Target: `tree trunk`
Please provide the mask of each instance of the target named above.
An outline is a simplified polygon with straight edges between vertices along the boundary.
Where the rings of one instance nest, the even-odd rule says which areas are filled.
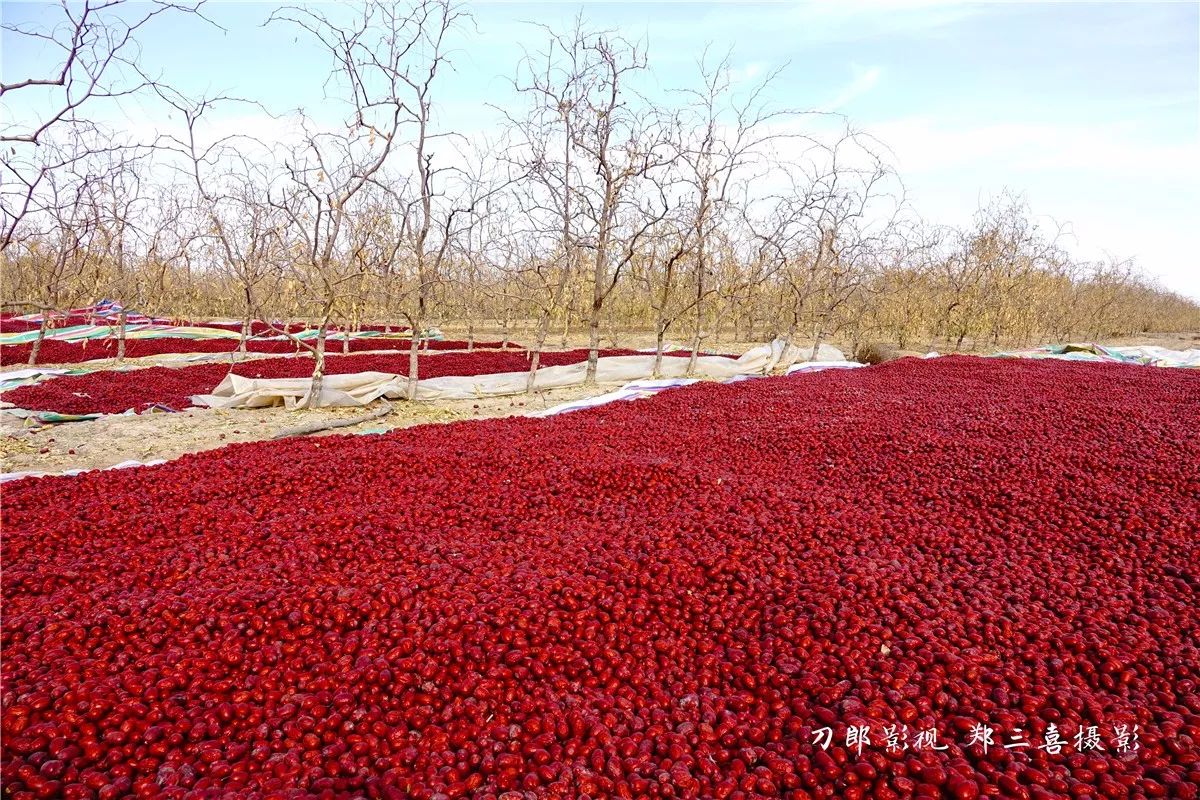
[[[247,352],[247,344],[250,334],[252,325],[251,314],[248,310],[247,314],[243,320],[240,332],[238,346],[235,352],[244,358]]]
[[[406,396],[409,401],[414,401],[418,382],[419,378],[419,352],[421,341],[418,331],[422,330],[423,320],[410,320],[413,330],[413,334],[410,340],[408,377]]]
[[[532,394],[537,370],[540,362],[540,355],[544,347],[545,340],[548,336],[551,319],[551,308],[547,308],[542,311],[539,321],[533,348],[529,353],[530,359],[530,368],[526,388],[526,394]]]
[[[687,377],[693,376],[696,367],[702,336],[703,312],[703,300],[705,293],[705,263],[702,247],[698,252],[697,271],[697,285],[695,309],[696,317],[691,350],[687,370]]]
[[[311,409],[318,408],[322,392],[325,369],[325,342],[327,326],[327,321],[323,321],[319,329],[315,354],[315,363],[307,407]]]
[[[38,335],[33,344],[28,361],[28,365],[32,366],[36,364],[40,349],[49,325],[49,311],[43,310],[42,319],[39,325]]]
[[[239,338],[237,352],[243,356],[247,353],[247,342],[252,332],[252,323],[254,315],[251,292],[249,286],[244,286],[243,288],[245,303],[243,322]]]
[[[652,376],[657,379],[661,377],[661,371],[663,356],[664,339],[667,328],[667,323],[661,319],[657,325],[656,342],[655,359]]]
[[[593,294],[589,322],[589,348],[585,378],[585,385],[591,386],[597,383],[598,355],[600,344],[600,327],[605,295],[604,283],[607,277],[606,273],[608,244],[610,229],[605,221],[599,232],[593,271]],[[601,217],[607,221],[608,200],[606,195],[606,207]]]
[[[814,333],[814,344],[808,360],[816,362],[820,347],[824,342],[826,334],[826,320],[823,315],[820,322],[815,326]]]
[[[475,341],[475,325],[472,317],[468,322],[467,352],[473,352]]]
[[[701,322],[698,316],[693,335],[687,370],[687,376],[693,376],[696,366],[702,339]]]
[[[585,378],[585,385],[595,385],[597,380],[598,360],[598,353],[600,342],[600,312],[602,308],[602,300],[594,300],[589,323],[589,348]],[[600,290],[596,289],[598,295]]]
[[[118,346],[117,359],[118,363],[122,363],[125,357],[126,345],[125,331],[126,323],[126,313],[123,309],[118,315]]]
[[[794,348],[793,343],[795,339],[798,327],[798,319],[793,313],[793,319],[787,331],[784,335],[784,344],[778,364],[786,366],[790,366],[791,355]]]
[[[533,393],[537,373],[540,363],[540,357],[544,344],[544,340],[548,331],[548,325],[540,331],[533,349],[529,354],[530,362],[530,368],[528,374],[525,393],[529,395]]]
[[[506,303],[505,307],[502,325],[503,338],[501,349],[503,351],[507,351],[509,345],[510,335],[510,311]]]

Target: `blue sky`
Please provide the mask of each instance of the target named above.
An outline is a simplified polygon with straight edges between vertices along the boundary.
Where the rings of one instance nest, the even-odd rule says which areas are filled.
[[[701,51],[730,52],[733,65],[748,76],[783,67],[772,96],[781,107],[836,109],[890,146],[915,209],[931,221],[965,224],[979,203],[1006,189],[1024,194],[1035,212],[1071,225],[1071,248],[1083,257],[1132,256],[1168,287],[1200,300],[1200,51],[1200,3],[959,3],[927,0],[853,3],[471,3],[474,24],[460,36],[455,54],[456,73],[442,85],[440,123],[481,134],[495,128],[496,114],[486,104],[509,100],[508,81],[525,45],[535,50],[545,38],[528,20],[565,28],[581,10],[592,28],[615,28],[647,43],[656,81],[662,88],[692,85]],[[327,61],[319,51],[288,27],[261,27],[274,5],[210,1],[207,12],[226,32],[180,17],[156,23],[143,39],[143,61],[186,92],[226,92],[256,99],[278,112],[301,105],[320,114]],[[6,80],[34,71],[44,55],[5,38],[2,66]],[[126,103],[113,117],[135,128],[172,124],[150,105]],[[0,8],[6,22],[49,18],[56,6],[4,2]],[[243,108],[230,123],[251,128],[259,123]]]

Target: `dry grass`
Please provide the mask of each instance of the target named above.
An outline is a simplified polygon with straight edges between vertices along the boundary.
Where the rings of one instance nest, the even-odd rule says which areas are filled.
[[[899,357],[899,351],[890,345],[878,342],[869,342],[858,345],[853,354],[851,360],[861,363],[873,365],[893,360]]]

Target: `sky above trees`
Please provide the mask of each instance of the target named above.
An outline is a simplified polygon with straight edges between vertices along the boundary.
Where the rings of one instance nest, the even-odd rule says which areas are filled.
[[[1168,288],[1199,299],[1200,130],[1200,6],[1184,3],[1129,3],[963,4],[904,0],[885,3],[762,4],[482,3],[466,5],[474,20],[458,34],[453,50],[455,74],[441,85],[436,111],[439,127],[487,137],[500,125],[517,64],[526,52],[536,52],[547,38],[536,22],[562,30],[580,13],[592,28],[612,28],[646,44],[654,77],[641,90],[653,93],[698,85],[697,61],[705,53],[729,57],[737,73],[749,81],[779,69],[771,99],[780,107],[841,113],[889,146],[915,211],[937,222],[964,224],[983,201],[1006,190],[1023,193],[1035,212],[1069,225],[1068,245],[1080,258],[1133,257]],[[230,94],[255,100],[278,119],[251,105],[222,106],[220,126],[270,139],[288,137],[286,111],[301,107],[314,117],[339,113],[323,96],[328,60],[290,26],[265,25],[273,4],[221,2],[204,6],[212,26],[187,15],[165,16],[141,37],[143,66],[188,94]],[[178,129],[165,107],[145,98],[109,104],[101,113],[111,126],[138,134]],[[1,65],[6,82],[37,71],[50,54],[5,32]],[[4,2],[0,8],[5,23],[51,23],[60,13],[53,4]]]

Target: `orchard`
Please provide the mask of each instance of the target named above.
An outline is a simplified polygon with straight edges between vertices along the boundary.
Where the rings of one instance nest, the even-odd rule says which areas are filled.
[[[125,357],[132,358],[169,354],[218,353],[234,353],[240,346],[237,339],[218,339],[198,340],[179,337],[165,337],[153,339],[130,339],[125,342]],[[51,340],[42,342],[38,352],[38,364],[64,364],[116,358],[118,354],[118,342],[114,337],[109,336],[97,340],[74,342]],[[352,352],[410,348],[410,340],[371,337],[351,340],[348,344],[338,341],[328,341],[325,346],[327,353],[340,353],[344,348]],[[291,354],[306,351],[289,339],[248,339],[245,349],[247,353]],[[0,346],[0,365],[20,365],[28,362],[33,345],[26,343]],[[428,340],[421,343],[422,350],[467,350],[470,343],[459,340]],[[472,342],[469,347],[481,349],[501,349],[503,342]]]
[[[1199,633],[1200,439],[1200,376],[1195,371],[952,357],[852,370],[673,389],[651,398],[541,419],[519,418],[420,427],[388,433],[235,445],[153,467],[18,481],[4,488],[3,793],[5,798],[227,797],[416,798],[666,797],[1195,798],[1200,784]]]
[[[153,367],[116,372],[98,371],[80,375],[70,375],[5,392],[0,398],[21,408],[73,414],[120,413],[130,409],[141,411],[156,405],[178,410],[191,407],[193,395],[210,393],[229,372],[249,378],[302,378],[313,374],[313,358],[289,358],[257,359],[237,364],[202,364],[179,367]],[[418,373],[422,378],[483,375],[529,370],[529,357],[522,351],[485,351],[469,353],[446,353],[419,357]],[[409,353],[390,353],[327,357],[327,374],[352,374],[372,371],[408,375]],[[539,358],[542,366],[575,364],[587,360],[587,350],[544,352]],[[634,355],[636,350],[600,350],[600,356]]]

